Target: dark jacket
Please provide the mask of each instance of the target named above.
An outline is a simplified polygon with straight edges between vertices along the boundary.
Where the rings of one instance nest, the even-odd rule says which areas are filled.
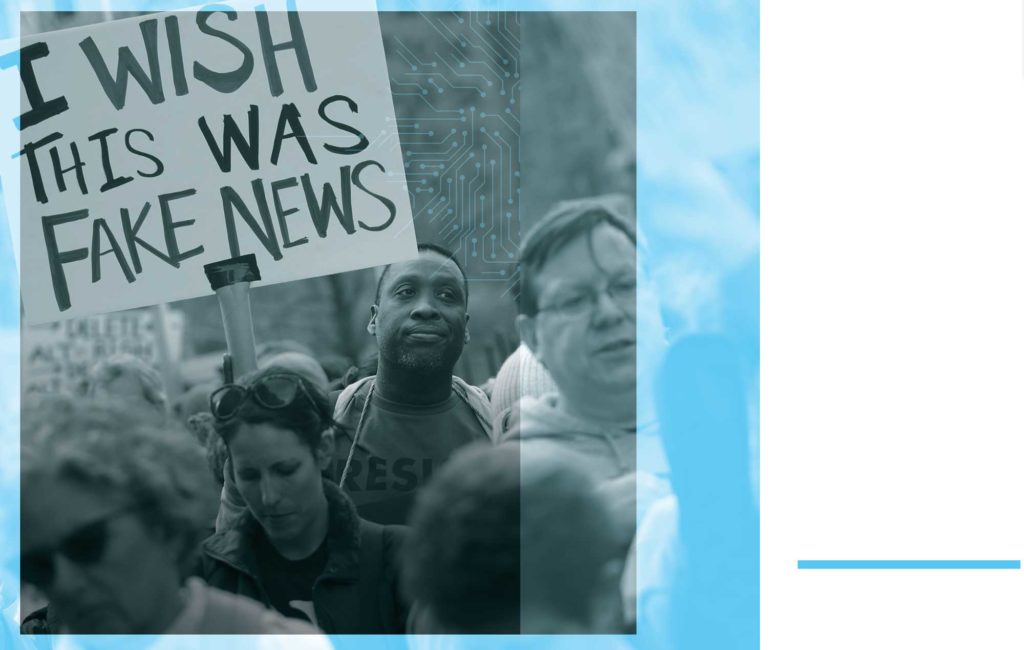
[[[323,481],[328,504],[329,518],[327,538],[328,556],[323,574],[313,584],[313,602],[318,626],[327,634],[396,634],[405,632],[407,608],[400,599],[397,573],[398,551],[405,529],[401,526],[382,526],[360,519],[353,504],[334,483]],[[229,592],[245,595],[272,607],[271,602],[260,580],[254,546],[256,535],[260,534],[259,524],[247,510],[232,526],[208,538],[202,545],[202,575],[209,585]]]

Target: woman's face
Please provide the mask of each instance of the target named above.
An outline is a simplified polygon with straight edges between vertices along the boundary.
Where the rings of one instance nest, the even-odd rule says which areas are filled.
[[[289,545],[300,541],[306,535],[312,534],[317,517],[325,505],[321,471],[329,459],[327,444],[321,444],[315,453],[293,431],[268,423],[241,423],[228,446],[237,486],[249,509],[272,542]]]
[[[181,584],[179,564],[182,549],[180,539],[153,530],[140,519],[141,506],[132,503],[127,495],[112,494],[110,490],[92,487],[71,479],[53,478],[34,482],[23,490],[22,530],[23,578],[34,583],[44,592],[63,631],[75,633],[134,634],[162,632],[180,611],[178,596]]]

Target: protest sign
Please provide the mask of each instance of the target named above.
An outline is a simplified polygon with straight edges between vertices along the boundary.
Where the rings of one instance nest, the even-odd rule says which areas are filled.
[[[159,368],[161,364],[159,320],[152,309],[141,309],[60,321],[22,328],[22,378],[23,394],[38,393],[75,392],[83,385],[89,369],[97,362],[119,353],[131,354]],[[184,313],[170,309],[167,313],[167,342],[170,362],[181,358],[184,327]]]
[[[237,11],[219,3],[201,11],[151,15],[23,39],[20,51],[0,56],[0,74],[20,76],[23,109],[17,119],[21,181],[21,274],[25,322],[32,323],[114,311],[210,294],[203,264],[254,253],[265,285],[383,264],[415,256],[415,239],[377,14],[371,13]]]

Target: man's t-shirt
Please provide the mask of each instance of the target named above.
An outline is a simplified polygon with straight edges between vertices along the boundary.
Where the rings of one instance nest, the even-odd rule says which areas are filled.
[[[280,555],[261,530],[254,546],[260,574],[259,579],[270,599],[272,607],[287,617],[308,620],[316,626],[317,622],[313,607],[312,593],[315,582],[324,571],[328,555],[326,537],[323,543],[308,557],[296,561],[289,560]]]
[[[380,524],[406,524],[416,491],[448,460],[455,450],[471,442],[491,440],[469,404],[454,392],[442,403],[418,406],[399,403],[386,399],[375,389],[367,408],[363,426],[343,489],[355,504],[361,517]],[[368,390],[368,386],[359,390],[342,418],[343,433],[339,436],[332,473],[335,480],[340,481]]]

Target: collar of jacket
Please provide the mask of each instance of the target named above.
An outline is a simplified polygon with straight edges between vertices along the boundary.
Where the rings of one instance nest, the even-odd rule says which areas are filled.
[[[343,581],[356,581],[359,575],[360,520],[355,507],[349,498],[345,496],[337,485],[325,479],[323,483],[328,506],[328,524],[327,541],[328,557],[324,572],[318,580],[329,579]],[[203,543],[204,552],[256,580],[258,574],[256,555],[253,542],[257,534],[262,534],[259,524],[251,513],[247,510],[235,526],[215,534]]]

